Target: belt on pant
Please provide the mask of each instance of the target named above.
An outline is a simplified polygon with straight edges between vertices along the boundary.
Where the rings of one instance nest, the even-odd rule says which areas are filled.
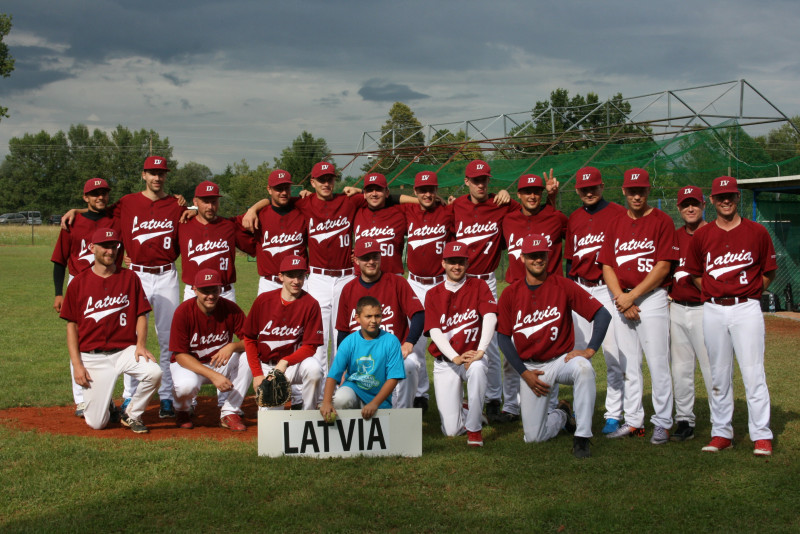
[[[672,301],[673,303],[688,307],[697,307],[702,306],[703,303],[699,301],[693,301],[677,300],[673,299]]]
[[[438,276],[432,277],[423,277],[415,275],[409,272],[409,278],[412,280],[421,284],[430,285],[434,285],[443,282],[445,278],[444,274]]]
[[[491,277],[492,273],[480,274],[473,274],[467,273],[468,278],[469,277],[476,278],[483,280],[489,280]]]
[[[173,270],[173,264],[172,263],[159,266],[143,266],[134,264],[130,264],[129,267],[133,271],[146,273],[151,274],[161,274]]]
[[[354,274],[354,268],[340,269],[325,269],[311,266],[310,269],[311,273],[317,274],[321,274],[326,276],[339,277],[346,276]]]
[[[752,299],[745,297],[722,297],[720,298],[712,297],[709,301],[715,304],[725,306],[732,306],[738,304],[745,303]]]
[[[580,277],[576,277],[576,281],[582,285],[586,287],[592,287],[603,286],[606,284],[602,278],[595,280],[590,280]]]
[[[261,277],[265,279],[265,280],[273,282],[280,285],[283,284],[278,276],[270,275],[265,275]]]

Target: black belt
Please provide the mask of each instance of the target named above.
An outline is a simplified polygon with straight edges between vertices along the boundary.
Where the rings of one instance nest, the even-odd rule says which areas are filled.
[[[697,307],[702,306],[703,303],[699,301],[691,301],[677,300],[673,299],[672,301],[673,303],[688,307]]]
[[[221,292],[225,292],[230,291],[233,287],[233,286],[229,284],[230,285],[225,285],[221,286]],[[191,286],[191,289],[193,290],[196,288],[193,286]]]

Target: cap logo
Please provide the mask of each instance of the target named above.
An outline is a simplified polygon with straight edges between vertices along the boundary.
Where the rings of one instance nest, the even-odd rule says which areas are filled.
[[[319,167],[323,170],[327,170],[329,166],[326,164],[324,164]]]
[[[631,175],[631,180],[633,181],[638,180],[638,179],[640,176],[640,174],[636,173],[632,174]]]
[[[162,164],[162,160],[157,158],[155,159],[154,160],[154,164],[158,165]]]
[[[427,181],[429,177],[430,176],[426,174],[421,176],[421,181]]]
[[[211,281],[213,277],[214,276],[210,274],[206,274],[205,276],[204,274],[204,281]]]
[[[213,191],[213,186],[207,186],[206,189],[207,192]]]
[[[101,182],[99,180],[95,180],[94,182],[94,186],[100,186],[101,184]]]
[[[585,181],[590,179],[591,175],[590,173],[586,173],[582,175],[582,180],[584,180]]]
[[[476,169],[478,170],[482,170],[484,166],[483,164],[476,164]]]
[[[113,231],[106,231],[105,234],[106,237],[109,238],[113,237]]]
[[[537,247],[543,242],[540,240],[534,240],[532,243],[533,246]]]
[[[720,182],[720,186],[724,187],[728,185],[729,184],[729,180],[721,180]]]
[[[460,251],[461,247],[462,246],[453,246],[453,251],[456,252]]]
[[[291,263],[293,265],[299,265],[300,261],[299,259],[293,259]]]
[[[372,242],[370,241],[366,241],[364,244],[365,247],[370,247],[372,246]]]
[[[285,177],[285,173],[281,172],[282,173],[278,173],[278,178],[282,178],[281,179]]]

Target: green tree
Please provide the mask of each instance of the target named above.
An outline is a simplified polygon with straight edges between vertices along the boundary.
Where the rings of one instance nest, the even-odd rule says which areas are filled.
[[[425,137],[422,125],[408,105],[400,102],[395,102],[389,111],[389,118],[381,128],[381,135],[378,144],[377,158],[381,161],[374,171],[389,175],[399,164],[400,160],[410,161],[419,156],[425,146]],[[377,162],[370,160],[361,168],[364,172],[368,171]]]
[[[147,157],[152,154],[167,158],[169,168],[173,170],[177,168],[177,162],[172,159],[173,150],[168,138],[161,139],[158,133],[153,130],[140,129],[139,131],[132,132],[126,127],[119,125],[110,135],[109,175],[106,179],[112,187],[112,196],[116,198],[125,194],[141,191],[143,188],[141,178],[142,165]],[[169,187],[169,179],[166,186]]]
[[[764,136],[758,136],[755,139],[766,151],[771,159],[776,162],[784,161],[796,157],[800,154],[800,134],[797,133],[800,128],[800,116],[795,116],[791,118],[791,124],[787,123],[777,128],[771,130]]]
[[[309,176],[313,167],[317,162],[324,161],[330,161],[331,153],[324,138],[315,138],[310,132],[304,131],[297,138],[293,140],[291,146],[287,147],[283,149],[279,158],[274,158],[275,167],[281,169],[288,171],[291,175],[294,183],[301,183]]]
[[[0,13],[0,74],[4,77],[9,77],[14,68],[15,62],[13,58],[9,53],[8,46],[2,41],[9,33],[12,26],[12,17],[9,15]],[[6,107],[0,106],[0,120],[4,117],[8,117],[8,108]]]
[[[442,164],[452,157],[455,160],[466,160],[483,159],[484,157],[481,147],[478,143],[467,137],[466,133],[463,129],[459,129],[455,134],[446,129],[442,129],[437,131],[433,137],[429,141],[429,148],[425,157],[426,162],[432,164]]]
[[[169,173],[168,186],[169,193],[182,195],[190,205],[192,200],[196,186],[200,183],[207,180],[212,180],[213,174],[207,166],[199,163],[190,161],[179,168]]]
[[[238,163],[233,164],[232,175],[226,194],[221,200],[220,213],[226,216],[244,213],[248,207],[267,196],[267,186],[269,174],[273,169],[265,162],[252,170],[246,160],[243,159]]]

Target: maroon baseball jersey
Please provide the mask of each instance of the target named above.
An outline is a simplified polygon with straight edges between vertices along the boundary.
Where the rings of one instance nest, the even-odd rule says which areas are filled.
[[[114,218],[119,218],[123,241],[127,254],[134,264],[146,266],[160,266],[174,262],[179,255],[178,232],[178,221],[185,208],[178,205],[177,199],[171,196],[152,201],[142,193],[133,193],[124,196],[113,207]]]
[[[308,230],[307,235],[309,263],[313,267],[338,270],[352,268],[352,224],[356,211],[365,201],[362,194],[349,197],[343,194],[336,194],[331,201],[321,200],[315,193],[300,199],[295,203],[295,207],[301,210],[308,222]]]
[[[467,270],[469,274],[484,274],[494,272],[499,263],[503,239],[501,231],[501,222],[506,214],[521,209],[520,205],[512,200],[509,204],[501,206],[496,205],[493,200],[494,195],[490,194],[488,200],[477,204],[473,204],[469,195],[464,195],[456,199],[453,204],[455,231],[455,239],[468,245],[469,265]]]
[[[306,218],[301,210],[296,208],[288,210],[283,209],[277,210],[271,205],[259,211],[259,240],[256,252],[258,275],[263,276],[278,276],[281,260],[288,255],[297,255],[307,259],[306,246],[307,237]]]
[[[606,230],[606,237],[597,259],[598,263],[612,266],[622,289],[631,289],[641,283],[658,261],[678,261],[679,253],[675,240],[675,229],[671,217],[654,207],[649,214],[638,219],[632,219],[625,212],[609,224]],[[660,284],[666,287],[669,283],[669,276]]]
[[[398,204],[374,210],[365,206],[356,211],[354,222],[354,242],[364,238],[372,239],[380,243],[381,255],[381,271],[385,273],[404,274],[404,267],[402,259],[405,233],[407,225],[404,213]],[[356,275],[361,274],[356,265]]]
[[[606,236],[606,229],[610,221],[628,211],[618,204],[611,202],[603,209],[591,214],[583,207],[576,209],[568,219],[565,249],[565,258],[571,262],[571,268],[568,274],[573,277],[579,277],[592,281],[602,280],[602,268],[597,262],[597,258]]]
[[[447,338],[451,346],[459,355],[469,350],[477,350],[481,335],[483,317],[490,313],[497,313],[497,303],[487,283],[483,280],[468,277],[460,288],[455,292],[447,290],[444,283],[440,283],[428,291],[425,298],[425,323],[424,330],[427,335],[432,328],[439,328]],[[434,342],[429,347],[429,352],[434,357],[441,357],[442,353]]]
[[[235,303],[224,298],[220,298],[215,308],[210,314],[206,315],[199,307],[196,299],[190,299],[181,303],[176,310],[173,317],[170,336],[169,349],[172,353],[170,362],[176,362],[175,354],[180,353],[188,353],[203,363],[209,363],[212,356],[229,343],[234,342],[234,334],[242,340],[245,318],[245,314]]]
[[[696,231],[690,245],[686,260],[686,270],[691,275],[702,276],[702,299],[726,297],[740,297],[760,299],[763,288],[762,275],[777,269],[776,255],[772,241],[767,231],[762,225],[743,218],[737,227],[728,231],[723,230],[714,222],[707,224]]]
[[[674,273],[670,290],[670,297],[674,300],[689,302],[701,302],[701,291],[693,284],[692,277],[686,270],[686,259],[693,236],[687,233],[685,225],[676,231],[676,239],[679,249],[679,261]]]
[[[222,286],[236,283],[235,255],[237,247],[247,252],[253,251],[253,238],[234,222],[226,218],[218,217],[212,222],[204,224],[196,217],[186,223],[179,224],[178,235],[180,247],[182,274],[181,280],[188,285],[193,285],[197,272],[207,268],[220,272]]]
[[[544,235],[550,250],[548,265],[548,274],[562,276],[562,241],[565,237],[568,219],[562,212],[555,210],[551,205],[545,205],[535,214],[530,216],[524,215],[521,209],[507,214],[502,221],[502,229],[504,238],[507,244],[509,257],[509,265],[506,271],[505,280],[510,283],[525,277],[525,269],[520,249],[523,238],[528,234],[535,233]]]
[[[128,269],[119,269],[109,277],[102,277],[94,273],[93,269],[87,269],[77,275],[68,286],[60,316],[67,321],[77,323],[80,352],[97,351],[118,351],[137,343],[136,324],[138,316],[148,313],[152,309],[137,275]]]
[[[435,277],[444,273],[441,261],[445,243],[451,240],[454,231],[452,206],[442,206],[436,203],[431,210],[427,210],[416,204],[401,204],[407,223],[407,243],[406,262],[409,273],[423,277]]]
[[[113,227],[119,231],[118,222],[108,216],[102,217],[95,221],[80,213],[76,217],[69,230],[61,229],[51,258],[52,262],[67,266],[70,273],[73,277],[91,266],[94,262],[94,255],[89,249],[93,232],[99,228]],[[117,267],[121,267],[124,253],[121,249],[117,259]]]
[[[340,298],[335,328],[340,331],[351,332],[358,330],[360,326],[355,318],[355,310],[358,300],[365,296],[373,296],[382,304],[382,316],[381,329],[393,334],[397,337],[401,344],[405,342],[408,335],[409,319],[416,313],[423,310],[422,304],[407,281],[399,275],[383,273],[380,279],[369,288],[363,286],[360,278],[356,278],[345,285]]]
[[[282,302],[281,294],[282,288],[260,294],[254,302],[245,322],[244,335],[257,342],[259,359],[265,363],[275,362],[292,354],[302,345],[319,346],[323,344],[323,331],[320,307],[318,301],[304,291],[299,299],[286,303]],[[300,361],[289,361],[290,365],[298,363]]]
[[[524,279],[516,282],[505,289],[499,299],[497,332],[511,337],[521,360],[547,361],[574,350],[574,330],[572,318],[572,310],[589,321],[603,305],[574,282],[563,277],[548,276],[544,283],[530,290]]]

